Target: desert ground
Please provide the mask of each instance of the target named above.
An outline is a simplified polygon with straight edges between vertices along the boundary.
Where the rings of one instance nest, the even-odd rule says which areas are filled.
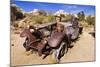
[[[21,38],[19,32],[18,32],[11,30],[11,66],[22,65],[30,65],[45,64],[49,64],[54,63],[54,59],[52,59],[51,55],[50,55],[44,59],[42,59],[42,55],[40,58],[37,53],[35,53],[28,55],[26,54],[25,49],[22,44],[23,44],[23,43],[25,39],[26,38]],[[64,55],[61,59],[60,63],[76,62],[89,61],[94,61],[95,59],[95,38],[90,35],[89,33],[90,31],[83,30],[83,33],[78,37],[80,37],[77,42],[71,43],[75,46],[73,48],[69,49],[67,54]]]

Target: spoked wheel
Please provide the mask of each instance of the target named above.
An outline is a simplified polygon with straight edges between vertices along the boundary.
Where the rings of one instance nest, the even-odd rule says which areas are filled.
[[[68,49],[65,43],[61,43],[61,46],[57,49],[54,50],[52,54],[53,59],[57,62],[55,63],[59,63],[61,58],[62,57],[63,57],[66,52],[67,54]]]
[[[65,43],[60,51],[59,58],[60,59],[63,55],[64,57],[65,52],[66,54],[68,50],[67,48],[67,45]]]
[[[24,48],[26,48],[26,42],[23,43]]]
[[[28,51],[30,50],[30,47],[27,47],[27,42],[26,40],[23,44],[23,45],[27,52]]]
[[[64,47],[64,52],[67,53],[68,51],[68,44],[65,44]]]
[[[79,27],[79,33],[82,34],[83,28],[84,27]]]

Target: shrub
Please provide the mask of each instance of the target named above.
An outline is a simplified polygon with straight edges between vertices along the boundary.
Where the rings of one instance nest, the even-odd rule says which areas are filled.
[[[95,17],[89,16],[86,18],[86,22],[90,25],[94,25],[95,23]]]

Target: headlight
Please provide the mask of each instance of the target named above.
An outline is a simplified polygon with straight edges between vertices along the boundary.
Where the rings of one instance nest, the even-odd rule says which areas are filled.
[[[34,32],[34,29],[30,29],[30,32]]]

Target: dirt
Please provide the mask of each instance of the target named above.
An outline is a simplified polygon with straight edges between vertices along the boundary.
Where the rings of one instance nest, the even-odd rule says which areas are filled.
[[[15,34],[12,30],[11,32],[11,64],[12,66],[21,65],[27,65],[42,64],[48,64],[55,63],[55,61],[52,57],[51,55],[50,55],[44,59],[41,58],[44,56],[39,57],[37,53],[35,51],[33,54],[27,55],[27,53],[26,53],[24,48],[23,45],[22,45],[25,39],[26,38],[22,38],[18,35],[20,34]],[[80,37],[77,42],[71,43],[75,46],[73,48],[68,50],[68,53],[64,55],[61,59],[60,63],[74,62],[89,61],[94,61],[95,59],[95,38],[94,38],[89,34],[88,33],[90,32],[84,31],[83,30],[83,34],[78,37]]]

